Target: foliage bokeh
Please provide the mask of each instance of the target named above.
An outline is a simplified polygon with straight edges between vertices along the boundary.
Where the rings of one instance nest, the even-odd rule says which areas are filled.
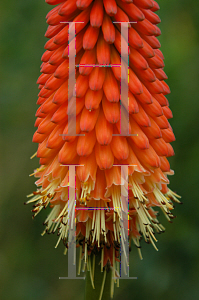
[[[30,206],[22,206],[26,196],[34,189],[34,178],[27,177],[38,164],[38,159],[29,160],[30,156],[36,151],[37,146],[31,142],[34,128],[37,94],[36,81],[39,75],[40,59],[46,39],[44,35],[46,29],[45,16],[51,7],[42,0],[11,0],[1,2],[0,34],[1,38],[0,56],[2,69],[1,76],[1,112],[0,117],[2,146],[1,151],[1,168],[0,235],[1,240],[0,253],[0,280],[1,284],[0,298],[17,300],[36,299],[40,300],[69,299],[77,298],[84,300],[84,281],[58,280],[59,276],[67,276],[67,259],[63,254],[63,248],[61,244],[55,251],[54,247],[57,237],[47,235],[42,238],[40,234],[43,230],[42,223],[48,212],[42,211],[33,222],[31,218]],[[199,21],[198,17],[199,5],[197,0],[189,0],[188,5],[186,0],[159,0],[161,8],[158,13],[162,21],[159,28],[163,31],[160,40],[165,60],[165,70],[169,78],[167,82],[172,92],[168,97],[174,117],[171,122],[177,140],[173,144],[175,156],[170,159],[171,168],[175,170],[175,175],[170,178],[170,187],[182,196],[183,205],[176,205],[175,213],[177,217],[172,224],[168,223],[164,217],[160,217],[161,221],[166,228],[166,232],[159,236],[158,253],[150,245],[142,244],[142,249],[144,260],[140,261],[135,247],[132,248],[130,259],[130,276],[138,276],[138,280],[120,280],[120,288],[115,288],[115,299],[162,299],[199,299],[198,275],[199,271],[198,205],[198,185],[199,141],[198,137],[199,119],[199,98],[198,94],[199,68],[198,52],[199,48]]]

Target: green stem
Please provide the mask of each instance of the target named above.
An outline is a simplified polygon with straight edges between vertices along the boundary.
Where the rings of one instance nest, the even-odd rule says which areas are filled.
[[[100,264],[101,258],[101,253],[95,255],[95,264],[94,281],[94,285],[95,289],[94,290],[91,282],[90,273],[92,271],[87,271],[86,276],[85,298],[85,300],[108,300],[110,299],[110,295],[111,279],[112,274],[111,270],[107,271],[105,266],[105,270],[101,273],[101,262]],[[93,254],[91,257],[92,265],[92,270],[93,268]],[[103,292],[102,294],[102,290],[103,288]],[[103,286],[104,283],[104,288]]]

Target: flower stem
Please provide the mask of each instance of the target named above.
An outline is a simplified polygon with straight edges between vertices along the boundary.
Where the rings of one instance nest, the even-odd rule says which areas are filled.
[[[85,296],[85,300],[108,300],[110,299],[110,295],[111,279],[112,272],[105,267],[102,273],[101,270],[101,262],[100,264],[101,258],[101,253],[100,253],[96,255],[92,254],[90,260],[88,264],[89,271],[87,271],[86,278]],[[95,284],[92,284],[92,277],[93,279],[93,283]],[[93,288],[94,285],[94,290]]]

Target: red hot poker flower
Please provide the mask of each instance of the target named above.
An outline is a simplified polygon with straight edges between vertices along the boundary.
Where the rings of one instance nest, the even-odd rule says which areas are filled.
[[[45,35],[48,39],[42,59],[41,72],[38,82],[40,91],[37,104],[41,106],[37,109],[35,126],[37,128],[32,141],[38,143],[37,155],[40,159],[40,166],[33,174],[39,179],[35,182],[38,188],[27,203],[35,203],[32,211],[35,217],[44,208],[50,205],[51,211],[45,222],[46,228],[44,232],[59,232],[58,244],[62,239],[66,247],[70,225],[68,219],[68,184],[69,164],[84,165],[76,167],[76,239],[82,250],[82,257],[87,262],[91,254],[101,249],[101,266],[111,265],[113,272],[117,272],[120,246],[121,190],[123,195],[129,195],[129,243],[133,240],[141,255],[139,241],[142,235],[147,243],[152,243],[155,248],[155,231],[161,233],[165,228],[158,222],[155,208],[160,207],[168,220],[172,219],[173,201],[178,202],[177,195],[168,188],[169,181],[167,176],[173,174],[167,158],[175,154],[170,143],[176,139],[168,121],[172,115],[166,95],[171,92],[165,81],[167,77],[164,71],[164,57],[160,49],[160,44],[157,38],[161,33],[157,25],[161,21],[155,12],[160,8],[154,0],[46,0],[47,4],[56,5],[47,15],[48,28]],[[119,67],[99,67],[99,65],[121,65],[121,48],[126,42],[121,33],[121,24],[113,22],[131,22],[129,26],[129,79],[128,106],[121,97],[121,104],[129,115],[129,136],[120,136],[120,104],[120,79],[125,80],[128,84],[128,74]],[[68,51],[68,32],[69,26],[67,22],[76,22],[76,40],[71,41],[71,45],[76,42],[76,54],[75,63],[80,66],[76,68],[76,112],[71,104],[74,96],[68,93],[69,62]],[[67,110],[70,108],[76,116],[76,133],[83,136],[65,136],[68,132],[68,119]],[[122,175],[120,165],[129,165],[128,174]],[[69,205],[75,206],[75,197]],[[90,210],[93,206],[99,210]]]

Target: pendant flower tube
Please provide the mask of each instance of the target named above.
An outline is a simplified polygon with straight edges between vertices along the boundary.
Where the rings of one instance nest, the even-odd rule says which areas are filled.
[[[62,240],[67,250],[72,215],[68,212],[75,211],[76,225],[76,245],[81,248],[80,257],[88,266],[92,255],[101,252],[101,270],[107,266],[111,267],[114,277],[119,275],[120,249],[123,234],[120,230],[121,212],[122,208],[121,195],[128,198],[128,210],[129,248],[133,240],[141,258],[140,243],[141,236],[157,250],[155,233],[164,232],[164,228],[158,221],[156,208],[159,207],[170,223],[174,217],[172,211],[174,207],[173,202],[180,203],[179,196],[168,188],[169,180],[167,175],[174,175],[167,158],[175,154],[170,143],[176,139],[168,120],[173,117],[166,96],[171,92],[166,82],[167,76],[164,71],[164,57],[160,49],[160,43],[157,38],[161,33],[158,26],[160,19],[155,12],[159,9],[157,2],[150,0],[45,0],[49,5],[56,5],[47,15],[48,28],[45,35],[48,39],[45,45],[45,51],[42,57],[41,74],[37,82],[39,86],[38,108],[35,125],[37,129],[33,137],[33,142],[38,143],[38,149],[35,155],[39,158],[40,167],[32,173],[37,179],[37,190],[30,195],[30,199],[25,203],[33,203],[33,218],[46,206],[52,208],[44,223],[45,227],[43,234],[58,232],[58,244]],[[69,93],[69,49],[75,44],[75,70],[76,84]],[[76,165],[76,180],[70,187],[76,187],[76,194],[69,202],[70,211],[68,207],[69,165]],[[122,48],[125,42],[129,52],[128,73],[121,66],[123,62],[121,58]],[[76,127],[76,135],[69,136],[69,118],[68,111],[73,112]],[[128,104],[120,94],[121,80],[128,86]],[[128,42],[124,39],[121,33],[121,22],[129,23]],[[76,37],[69,42],[69,28],[71,22],[75,23]],[[129,131],[128,135],[119,134],[125,121]],[[126,175],[121,170],[122,164],[129,166]],[[113,285],[111,285],[111,295],[113,295]],[[91,280],[94,287],[93,274]]]

